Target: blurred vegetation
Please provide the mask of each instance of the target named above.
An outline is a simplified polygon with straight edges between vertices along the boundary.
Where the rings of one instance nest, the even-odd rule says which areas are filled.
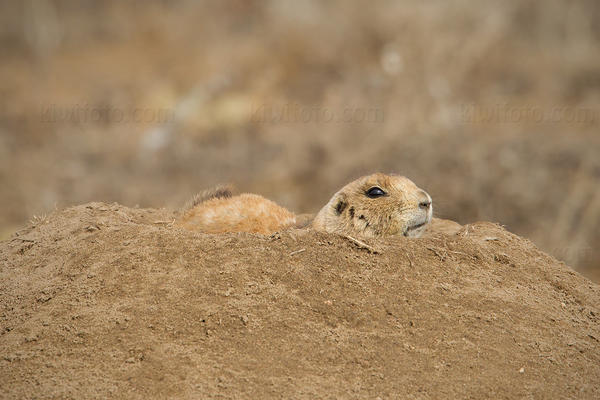
[[[261,193],[298,212],[315,212],[338,187],[359,175],[376,171],[397,172],[408,176],[432,194],[437,215],[464,223],[482,219],[500,222],[596,280],[600,280],[600,133],[600,4],[596,1],[521,0],[507,1],[288,1],[69,1],[32,0],[0,2],[0,235],[5,238],[34,215],[51,212],[55,208],[88,201],[116,201],[128,205],[178,207],[193,193],[217,183],[233,182],[239,189]]]

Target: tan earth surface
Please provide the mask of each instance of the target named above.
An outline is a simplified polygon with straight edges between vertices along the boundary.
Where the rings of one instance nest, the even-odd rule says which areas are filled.
[[[29,0],[0,2],[0,241],[8,238],[34,216],[93,201],[114,202],[129,206],[177,208],[198,191],[219,184],[232,183],[242,192],[258,193],[298,213],[313,213],[323,206],[334,192],[353,179],[378,171],[405,175],[431,195],[437,215],[465,224],[481,220],[498,222],[598,283],[600,278],[600,1],[548,0],[463,1],[257,0],[179,1],[152,0],[134,1]]]
[[[268,237],[246,234],[211,235],[188,232],[172,226],[175,213],[162,209],[132,209],[117,204],[89,203],[39,218],[0,245],[0,384],[3,398],[302,398],[307,399],[362,398],[366,399],[411,398],[600,398],[600,287],[541,251],[531,243],[494,224],[483,222],[433,232],[421,239],[396,238],[359,245],[343,237],[295,229]]]

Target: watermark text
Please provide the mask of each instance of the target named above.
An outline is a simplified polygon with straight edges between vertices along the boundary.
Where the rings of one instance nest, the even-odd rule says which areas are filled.
[[[163,124],[173,122],[175,116],[173,109],[163,108],[123,108],[108,106],[104,106],[100,107],[87,104],[76,104],[72,106],[58,106],[54,104],[40,109],[40,121],[44,123],[103,124],[138,124],[142,123],[153,124]]]
[[[600,124],[600,107],[596,108],[592,107],[580,107],[558,106],[547,108],[533,105],[515,106],[508,103],[501,103],[489,106],[470,103],[472,104],[463,104],[461,110],[461,122],[467,124],[526,124],[559,123],[586,125],[595,125]]]
[[[253,123],[266,124],[283,124],[334,123],[367,123],[371,124],[378,123],[383,123],[385,119],[385,113],[381,108],[373,107],[348,107],[337,109],[320,106],[305,106],[298,103],[288,103],[280,105],[262,104],[252,106],[251,115],[251,120]]]

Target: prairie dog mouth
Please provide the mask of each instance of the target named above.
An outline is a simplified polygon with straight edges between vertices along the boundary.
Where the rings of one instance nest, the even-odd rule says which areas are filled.
[[[407,229],[407,231],[409,231],[417,229],[425,225],[426,225],[427,221],[420,223],[412,226]]]
[[[426,225],[428,221],[424,221],[424,222],[417,224],[411,226],[406,229],[404,233],[404,236],[408,236],[411,232],[420,228]]]
[[[422,232],[422,228],[426,226],[431,220],[432,219],[428,216],[426,219],[419,223],[414,224],[407,227],[403,234],[406,237],[418,237],[420,236]]]

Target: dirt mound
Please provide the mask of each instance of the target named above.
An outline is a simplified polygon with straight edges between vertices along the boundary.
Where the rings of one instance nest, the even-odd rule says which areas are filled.
[[[33,0],[0,2],[0,241],[7,238],[33,216],[96,200],[146,207],[178,207],[200,190],[230,182],[241,192],[259,193],[298,213],[316,212],[343,184],[376,171],[404,174],[432,195],[437,215],[464,223],[480,220],[497,221],[600,284],[600,93],[600,2],[551,0],[449,1],[311,1],[121,1]]]
[[[600,398],[600,288],[524,240],[491,223],[466,224],[457,234],[435,233],[426,238],[413,240],[401,238],[369,243],[372,251],[338,236],[299,230],[266,237],[245,234],[207,235],[186,232],[171,226],[174,214],[166,210],[132,209],[115,204],[94,203],[71,208],[37,221],[11,239],[0,243],[0,385],[6,398],[170,397],[199,398],[523,398]]]

